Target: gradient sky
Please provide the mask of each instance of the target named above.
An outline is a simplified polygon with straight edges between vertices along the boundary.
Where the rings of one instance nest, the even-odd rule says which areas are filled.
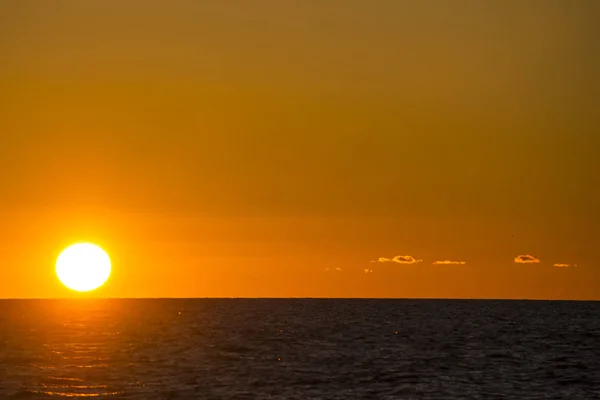
[[[435,0],[176,1],[68,1],[0,0],[0,297],[63,297],[71,295],[54,277],[54,260],[62,248],[75,241],[93,241],[106,248],[113,260],[113,277],[96,296],[137,297],[240,296],[447,297],[600,299],[600,161],[600,50],[600,2],[593,0]],[[394,256],[410,256],[423,262],[412,264],[393,262]],[[540,263],[514,263],[519,254],[536,257]],[[443,260],[467,262],[460,265],[431,265]],[[555,263],[579,265],[568,268],[553,267]]]

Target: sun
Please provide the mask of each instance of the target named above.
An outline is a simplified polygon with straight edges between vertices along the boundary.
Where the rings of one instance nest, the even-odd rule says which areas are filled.
[[[59,279],[66,287],[79,292],[85,292],[93,290],[103,285],[109,277],[111,272],[111,262],[107,253],[98,246],[91,243],[79,243],[70,246],[61,252],[56,262],[56,273]]]

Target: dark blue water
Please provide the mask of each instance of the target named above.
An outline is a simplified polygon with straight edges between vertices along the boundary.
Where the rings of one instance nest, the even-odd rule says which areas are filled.
[[[600,302],[474,301],[417,300],[78,300],[0,301],[0,398],[30,399],[58,397],[92,397],[122,399],[512,399],[600,399]]]

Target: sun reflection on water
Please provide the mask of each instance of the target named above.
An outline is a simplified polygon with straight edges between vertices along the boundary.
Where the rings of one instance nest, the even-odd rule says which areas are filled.
[[[38,321],[29,332],[31,336],[27,342],[33,352],[43,355],[28,365],[39,371],[45,371],[36,376],[34,380],[21,387],[22,391],[36,395],[75,398],[95,397],[110,398],[117,398],[124,393],[119,389],[120,383],[111,374],[111,365],[117,361],[120,332],[113,323],[107,324],[106,314],[109,303],[102,300],[82,300],[53,302],[51,307],[45,307],[37,316]]]

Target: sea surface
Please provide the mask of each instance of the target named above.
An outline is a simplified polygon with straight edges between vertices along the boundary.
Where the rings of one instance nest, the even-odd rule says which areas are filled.
[[[95,300],[0,300],[0,399],[31,399],[93,397],[112,399],[316,399],[600,399],[600,302],[491,301],[451,300],[207,299]]]

